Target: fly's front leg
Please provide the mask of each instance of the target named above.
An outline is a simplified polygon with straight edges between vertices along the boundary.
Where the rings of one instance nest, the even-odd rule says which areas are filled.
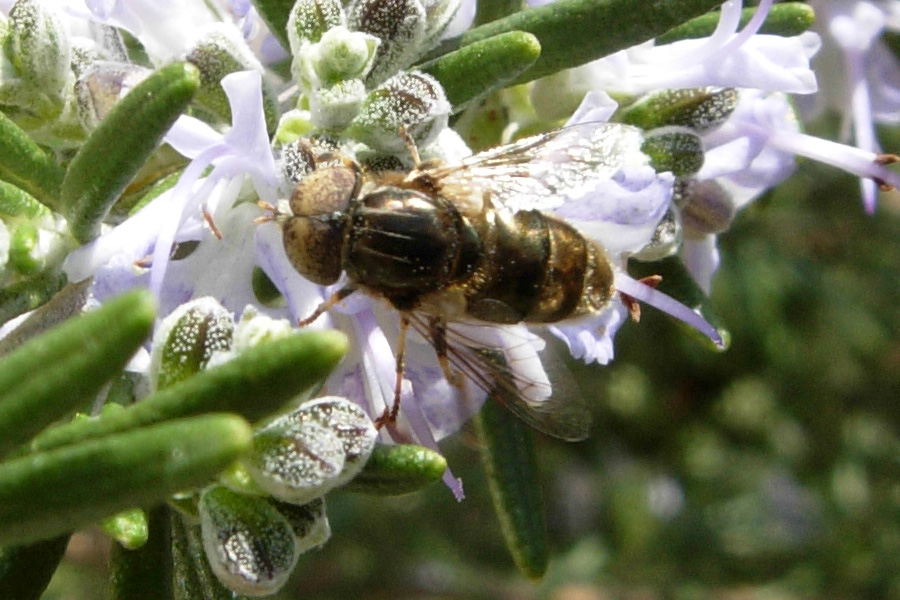
[[[390,407],[386,406],[383,413],[375,422],[376,429],[380,429],[386,425],[393,425],[396,421],[399,412],[403,377],[405,366],[405,348],[407,335],[410,324],[409,316],[401,313],[397,352],[396,357],[396,374],[393,403]]]
[[[324,313],[356,291],[354,286],[349,285],[340,289],[329,298],[318,305],[311,315],[297,322],[299,327],[304,327],[310,324],[320,317]]]

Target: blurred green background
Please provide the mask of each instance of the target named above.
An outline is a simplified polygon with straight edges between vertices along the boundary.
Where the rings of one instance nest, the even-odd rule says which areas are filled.
[[[803,164],[794,179],[746,209],[720,243],[724,263],[714,285],[713,306],[732,333],[732,346],[726,353],[715,354],[672,319],[647,309],[640,325],[627,325],[617,338],[617,359],[608,367],[573,367],[597,414],[591,439],[573,445],[539,436],[538,449],[552,550],[551,568],[543,581],[534,584],[516,573],[493,513],[473,435],[465,431],[444,445],[452,468],[464,481],[468,499],[457,504],[448,490],[438,484],[421,493],[393,499],[334,493],[327,500],[333,536],[327,545],[302,557],[289,585],[277,598],[312,598],[634,600],[677,599],[900,599],[900,244],[900,191],[882,195],[876,216],[863,214],[856,180],[815,164]],[[45,600],[102,600],[106,583],[103,544],[95,535],[81,535],[47,593]]]

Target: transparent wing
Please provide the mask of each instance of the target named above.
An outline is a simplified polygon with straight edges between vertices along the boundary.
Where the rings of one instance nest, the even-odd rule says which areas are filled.
[[[477,197],[479,191],[489,191],[492,204],[505,207],[512,212],[520,210],[551,210],[562,204],[566,198],[590,188],[592,182],[609,179],[622,167],[628,164],[645,164],[647,159],[640,149],[644,138],[641,130],[626,125],[606,123],[583,123],[522,139],[510,144],[484,151],[466,159],[459,165],[434,167],[425,171],[447,189],[449,197]]]
[[[500,348],[488,346],[471,334],[472,328],[482,326],[469,324],[462,325],[450,323],[446,325],[445,352],[454,375],[461,374],[494,399],[500,402],[528,425],[550,436],[569,441],[579,441],[588,437],[592,421],[592,413],[585,404],[577,386],[558,358],[546,352],[541,355],[541,362],[551,381],[549,388],[547,382],[532,379],[514,364],[515,348]],[[411,313],[409,318],[413,328],[440,352],[441,343],[437,342],[430,317],[420,313]],[[548,392],[549,396],[536,403],[533,397]],[[530,340],[522,340],[522,344],[529,344]]]

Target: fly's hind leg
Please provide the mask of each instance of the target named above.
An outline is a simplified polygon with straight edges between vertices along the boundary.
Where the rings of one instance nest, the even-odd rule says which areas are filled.
[[[356,291],[355,286],[349,285],[340,289],[326,300],[318,305],[312,314],[298,322],[298,327],[304,327],[312,323],[324,313]]]
[[[448,351],[446,322],[443,318],[434,317],[429,320],[429,324],[432,344],[434,348],[441,368],[448,382],[462,393],[464,390],[464,378],[462,373],[453,369],[449,360]]]
[[[390,407],[386,406],[383,413],[375,422],[376,429],[380,429],[386,425],[393,425],[396,421],[399,412],[403,377],[405,366],[405,350],[407,334],[410,324],[410,318],[405,314],[401,312],[396,359],[396,375],[393,401]]]

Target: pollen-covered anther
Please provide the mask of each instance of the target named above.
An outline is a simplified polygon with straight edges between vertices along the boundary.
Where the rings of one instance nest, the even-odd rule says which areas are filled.
[[[875,157],[875,163],[884,166],[900,162],[900,156],[893,154],[881,154]],[[892,191],[896,187],[879,178],[873,178],[878,185],[880,190],[884,192]]]
[[[627,294],[620,292],[621,301],[629,312],[629,316],[633,322],[638,323],[641,317],[641,307],[639,302],[633,297]],[[662,276],[658,275],[651,275],[640,279],[639,282],[651,288],[656,289],[662,280]]]

